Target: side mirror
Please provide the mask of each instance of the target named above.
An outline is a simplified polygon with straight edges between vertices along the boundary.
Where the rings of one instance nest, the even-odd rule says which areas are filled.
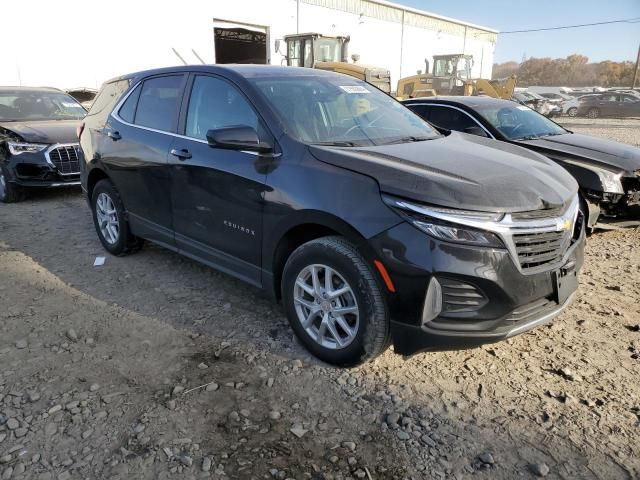
[[[274,148],[266,142],[261,142],[255,129],[249,126],[239,125],[222,128],[209,130],[206,135],[208,143],[210,147],[233,150],[244,150],[262,153],[270,153]]]
[[[488,135],[486,131],[479,126],[470,126],[465,128],[463,131],[466,133],[478,136],[484,137],[488,137]]]

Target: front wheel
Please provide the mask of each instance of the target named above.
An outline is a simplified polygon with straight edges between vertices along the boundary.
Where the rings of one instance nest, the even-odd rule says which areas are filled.
[[[378,280],[364,258],[352,243],[341,237],[325,237],[305,243],[292,253],[285,265],[282,280],[282,293],[285,310],[292,328],[299,339],[311,353],[327,363],[346,367],[361,364],[381,354],[389,345],[390,322],[387,306]]]
[[[576,107],[572,107],[568,109],[567,114],[568,116],[572,117],[576,117],[577,115],[578,110]]]
[[[105,179],[98,182],[93,190],[91,203],[94,223],[98,236],[104,248],[111,253],[115,255],[124,255],[139,250],[142,246],[143,240],[133,235],[130,230],[128,222],[126,218],[124,206],[117,191],[113,185],[109,180]]]
[[[18,186],[10,182],[6,167],[3,164],[0,168],[0,202],[5,203],[12,203],[20,201],[24,198],[24,190]]]

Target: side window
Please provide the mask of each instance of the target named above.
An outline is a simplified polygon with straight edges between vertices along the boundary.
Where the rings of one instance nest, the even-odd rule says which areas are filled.
[[[440,127],[452,130],[463,131],[469,127],[478,126],[476,122],[464,113],[458,110],[446,107],[433,107],[430,118],[430,122]]]
[[[144,81],[141,90],[135,115],[135,124],[164,131],[174,131],[174,126],[176,123],[182,92],[183,75],[172,75],[154,78]]]
[[[196,76],[194,80],[187,111],[185,135],[193,138],[206,140],[207,130],[239,125],[252,127],[260,133],[260,127],[258,117],[243,95],[232,85],[226,81],[212,76]]]
[[[137,86],[133,92],[127,97],[127,99],[119,110],[118,115],[125,121],[129,123],[134,123],[135,114],[136,108],[140,94],[141,90],[141,86]]]
[[[626,102],[631,103],[636,101],[639,99],[629,96],[622,96],[623,100],[626,104]]]
[[[293,40],[288,42],[288,66],[300,66],[299,62],[301,57],[300,53],[301,41],[299,40]]]

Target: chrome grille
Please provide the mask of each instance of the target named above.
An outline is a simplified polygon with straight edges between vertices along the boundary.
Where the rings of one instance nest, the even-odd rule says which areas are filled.
[[[79,159],[78,154],[78,144],[68,144],[66,145],[57,145],[51,148],[48,152],[48,159],[57,169],[60,174],[65,175],[76,175],[80,173]]]
[[[552,218],[561,215],[563,211],[564,207],[556,207],[558,208],[544,209],[531,211],[517,212],[512,213],[511,216],[513,220],[527,220],[545,218]]]
[[[564,231],[554,231],[550,232],[517,234],[512,235],[519,262],[522,269],[528,269],[538,267],[550,263],[554,263],[561,260],[565,252],[568,236],[568,232]]]

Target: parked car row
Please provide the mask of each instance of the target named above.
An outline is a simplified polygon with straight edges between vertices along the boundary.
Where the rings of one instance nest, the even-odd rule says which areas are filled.
[[[16,98],[7,103],[0,135],[0,162],[3,168],[5,201],[11,201],[24,181],[19,171],[25,164],[41,172],[38,183],[53,178],[62,185],[65,165],[52,161],[51,153],[70,146],[75,153],[71,183],[80,177],[100,243],[113,255],[131,254],[149,240],[257,286],[282,303],[293,330],[310,352],[327,362],[348,367],[372,359],[393,343],[396,352],[405,355],[426,351],[468,348],[509,338],[551,321],[569,305],[577,288],[587,226],[593,219],[593,206],[615,214],[640,199],[640,156],[637,149],[572,134],[523,105],[478,97],[459,103],[447,98],[415,99],[403,105],[374,87],[355,78],[321,70],[260,65],[201,66],[160,69],[121,76],[105,83],[73,138],[44,132],[64,123],[58,109],[49,112],[49,122],[35,127],[16,105]]]
[[[561,87],[534,87],[530,90],[526,89],[514,93],[514,100],[529,106],[544,115],[549,117],[563,115],[574,117],[579,116],[591,118],[608,117],[640,117],[640,92],[634,90],[620,89],[605,91],[570,91]],[[545,99],[548,103],[543,102],[539,99]]]

